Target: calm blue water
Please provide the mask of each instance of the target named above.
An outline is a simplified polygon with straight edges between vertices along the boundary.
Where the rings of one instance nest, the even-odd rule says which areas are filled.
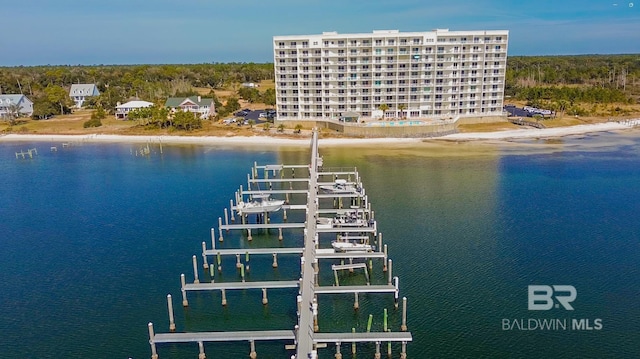
[[[483,357],[488,358],[591,357],[640,358],[640,276],[640,137],[607,134],[483,150],[480,155],[430,156],[428,148],[401,149],[321,149],[326,166],[358,166],[400,281],[401,295],[409,297],[409,327],[415,339],[408,347],[409,358]],[[139,144],[84,144],[49,152],[49,143],[4,143],[0,145],[0,272],[2,276],[0,298],[0,358],[149,358],[147,323],[153,320],[157,332],[167,332],[166,294],[173,294],[178,330],[289,329],[295,320],[295,290],[271,291],[269,306],[262,307],[259,290],[228,294],[230,305],[222,309],[219,296],[212,293],[192,294],[187,310],[180,307],[180,272],[192,278],[191,256],[199,253],[202,241],[210,242],[210,230],[254,163],[308,163],[307,149],[287,149],[260,151],[217,147],[167,146],[148,157],[135,157]],[[369,313],[374,315],[374,330],[382,328],[382,307],[393,308],[393,299],[373,294],[362,298],[360,312],[353,313],[351,295],[320,298],[320,331],[364,330]],[[561,308],[543,312],[527,311],[527,285],[574,285],[578,293],[572,313]],[[602,319],[603,329],[588,331],[532,331],[502,330],[502,319]],[[297,260],[281,258],[279,270],[273,271],[270,258],[251,258],[250,281],[271,278],[291,279],[297,277]],[[278,245],[277,233],[258,233],[251,244],[243,236],[230,234],[222,245],[228,247]],[[248,358],[248,344],[206,344],[209,357]],[[159,346],[160,358],[197,358],[197,345]],[[258,344],[259,358],[281,358],[287,355],[282,343]],[[227,259],[220,280],[238,280],[233,258]],[[40,154],[33,160],[15,160],[14,152],[36,147]],[[294,233],[285,233],[284,246],[301,245]],[[373,347],[361,347],[358,356],[372,358]],[[392,329],[397,330],[400,313],[391,311]],[[383,274],[376,264],[373,281],[384,281]],[[323,358],[333,357],[331,348],[321,353]],[[356,282],[357,276],[341,279]],[[461,151],[453,143],[450,151]],[[332,276],[320,280],[326,284]]]

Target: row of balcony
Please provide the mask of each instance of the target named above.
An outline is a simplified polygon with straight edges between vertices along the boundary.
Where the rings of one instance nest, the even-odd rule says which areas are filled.
[[[496,40],[494,39],[486,41],[483,39],[476,41],[464,41],[460,40],[456,41],[445,41],[427,42],[421,41],[417,42],[411,41],[395,41],[390,44],[379,43],[374,41],[365,42],[359,41],[354,44],[346,42],[342,44],[337,44],[336,40],[332,40],[335,44],[323,44],[322,48],[351,48],[355,47],[398,46],[446,46],[448,45],[453,46],[459,44],[503,44],[507,43],[507,40]],[[292,49],[309,48],[309,45],[298,44],[294,45],[287,44],[283,45],[274,44],[274,48],[281,49]]]

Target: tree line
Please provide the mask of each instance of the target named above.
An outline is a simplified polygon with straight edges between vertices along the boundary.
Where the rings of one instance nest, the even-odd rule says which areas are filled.
[[[125,102],[132,98],[139,98],[162,105],[168,97],[185,97],[199,94],[194,87],[220,89],[231,84],[246,82],[257,82],[274,78],[273,63],[216,63],[212,64],[168,65],[47,66],[23,67],[0,67],[0,93],[24,93],[34,102],[34,118],[46,118],[52,115],[69,113],[73,103],[68,92],[72,83],[89,83],[96,84],[101,94],[97,97],[91,98],[85,103],[87,107],[101,107],[109,112],[113,112],[118,102]],[[212,91],[208,97],[213,97]],[[218,100],[216,105],[221,106]]]
[[[518,99],[531,101],[542,100],[565,100],[571,102],[602,103],[637,103],[640,96],[640,55],[578,55],[574,56],[508,56],[505,86],[505,95]]]
[[[117,103],[134,98],[144,99],[162,106],[168,97],[183,97],[197,95],[194,87],[219,89],[244,82],[257,82],[274,78],[274,65],[270,63],[214,63],[208,64],[157,65],[44,66],[26,67],[0,67],[0,93],[24,93],[34,102],[34,118],[41,118],[70,112],[73,103],[68,95],[69,86],[74,83],[95,83],[102,94],[85,102],[88,107],[100,108],[112,113]],[[597,103],[636,103],[640,97],[640,55],[581,55],[577,56],[509,56],[507,63],[505,95],[513,98],[530,101],[559,101]],[[275,105],[275,92],[272,88],[263,91],[253,88],[240,88],[226,104],[221,104],[212,91],[207,97],[213,97],[219,113],[225,116],[239,108],[238,97],[248,101]]]

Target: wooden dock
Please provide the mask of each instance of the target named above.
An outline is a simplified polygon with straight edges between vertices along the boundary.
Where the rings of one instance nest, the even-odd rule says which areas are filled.
[[[388,343],[387,355],[391,355],[391,342],[401,343],[400,358],[406,359],[406,344],[412,341],[412,335],[407,330],[407,299],[402,297],[402,325],[394,332],[387,325],[387,308],[384,309],[384,330],[376,332],[355,332],[321,332],[318,325],[319,295],[353,295],[355,311],[359,308],[359,294],[393,295],[396,311],[399,307],[399,278],[393,276],[392,260],[388,258],[387,246],[382,244],[382,234],[378,233],[373,211],[363,187],[351,193],[319,193],[319,186],[337,183],[337,179],[362,186],[356,169],[331,169],[323,167],[323,162],[318,153],[318,133],[314,130],[311,147],[311,160],[309,165],[258,165],[255,161],[247,180],[247,191],[241,185],[235,196],[236,203],[252,196],[286,195],[286,204],[279,208],[283,213],[283,222],[275,222],[281,218],[276,215],[272,221],[268,213],[256,214],[256,223],[250,223],[246,215],[240,214],[231,199],[229,208],[232,222],[239,216],[240,223],[230,223],[228,210],[224,208],[224,217],[218,217],[217,239],[215,229],[211,228],[211,249],[202,241],[202,267],[210,272],[207,282],[200,282],[198,256],[193,256],[193,283],[187,283],[185,274],[181,275],[182,306],[189,306],[187,292],[220,291],[223,307],[227,304],[226,291],[262,290],[262,304],[268,304],[267,291],[275,289],[294,290],[297,296],[297,322],[282,330],[176,333],[172,295],[167,295],[170,333],[155,333],[152,322],[148,324],[151,359],[159,358],[156,345],[170,343],[198,343],[200,359],[205,359],[204,342],[248,342],[250,346],[249,358],[257,358],[255,343],[263,341],[281,341],[296,359],[319,358],[319,351],[331,345],[335,350],[335,358],[342,358],[341,345],[350,344],[352,356],[356,353],[357,343],[375,343],[375,358],[380,358],[380,344]],[[216,248],[216,241],[223,241],[223,233],[234,231],[246,231],[250,242],[252,230],[271,230],[277,230],[282,241],[282,229],[288,229],[287,235],[301,236],[303,247],[246,248]],[[245,269],[249,269],[249,256],[272,256],[274,269],[278,266],[277,255],[298,256],[301,265],[298,280],[245,281]],[[221,263],[224,256],[236,256],[236,268],[240,270],[241,281],[214,281],[214,272],[222,270]],[[364,272],[365,285],[340,285],[338,272],[355,270]],[[346,252],[327,247],[327,234],[335,234],[338,241],[356,241],[364,247],[350,247]],[[320,261],[329,262],[334,273],[334,282],[329,285],[319,285]],[[371,283],[370,273],[374,260],[382,264],[386,284]],[[300,223],[288,223],[286,210],[306,210],[305,222]],[[331,224],[319,226],[316,221],[321,215],[336,216]],[[289,203],[289,195],[305,195],[305,204]],[[351,201],[347,208],[343,208],[343,200]],[[329,199],[333,199],[333,206],[328,208]],[[267,185],[269,189],[260,189],[260,185]],[[303,184],[307,188],[297,188]],[[245,264],[241,259],[245,255]]]

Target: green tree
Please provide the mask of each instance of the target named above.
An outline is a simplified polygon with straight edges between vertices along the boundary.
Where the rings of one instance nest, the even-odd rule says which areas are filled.
[[[401,118],[404,119],[406,118],[406,115],[405,110],[407,109],[407,105],[405,104],[400,104],[398,105],[398,109],[400,112]]]
[[[72,101],[65,89],[59,86],[53,85],[49,85],[44,90],[46,97],[47,101],[58,106],[60,110],[59,114],[69,113],[72,105]]]
[[[241,87],[237,92],[240,97],[241,98],[251,103],[255,103],[260,101],[261,100],[261,96],[258,89],[255,88]]]
[[[233,97],[230,97],[227,101],[225,107],[229,114],[230,113],[231,113],[240,109],[240,105],[237,98]]]
[[[12,103],[7,107],[6,118],[9,123],[10,126],[14,126],[17,122],[17,120],[20,116],[20,106]]]
[[[302,128],[302,125],[301,124],[297,124],[294,128],[294,133],[300,133]]]
[[[189,130],[197,129],[202,127],[202,123],[200,119],[196,115],[195,113],[188,111],[178,111],[173,114],[173,127],[178,129]]]
[[[378,108],[383,112],[382,117],[382,119],[385,118],[385,114],[388,109],[389,111],[389,106],[386,104],[380,104]]]
[[[268,122],[265,122],[263,125],[263,130],[265,131],[269,131],[269,130],[271,126],[272,125]]]
[[[95,119],[100,120],[106,118],[106,113],[102,106],[98,105],[96,109],[91,115],[91,119]]]
[[[267,105],[271,106],[275,106],[276,102],[276,96],[275,89],[266,89],[262,95],[262,102]]]
[[[285,128],[284,124],[280,124],[279,126],[278,124],[278,132],[282,133],[282,131],[283,133]]]
[[[252,129],[256,122],[255,121],[255,120],[250,119],[248,122],[249,125],[251,129]]]
[[[44,119],[48,118],[56,114],[57,114],[57,106],[48,101],[45,97],[34,99],[34,107],[32,117],[37,120]]]

